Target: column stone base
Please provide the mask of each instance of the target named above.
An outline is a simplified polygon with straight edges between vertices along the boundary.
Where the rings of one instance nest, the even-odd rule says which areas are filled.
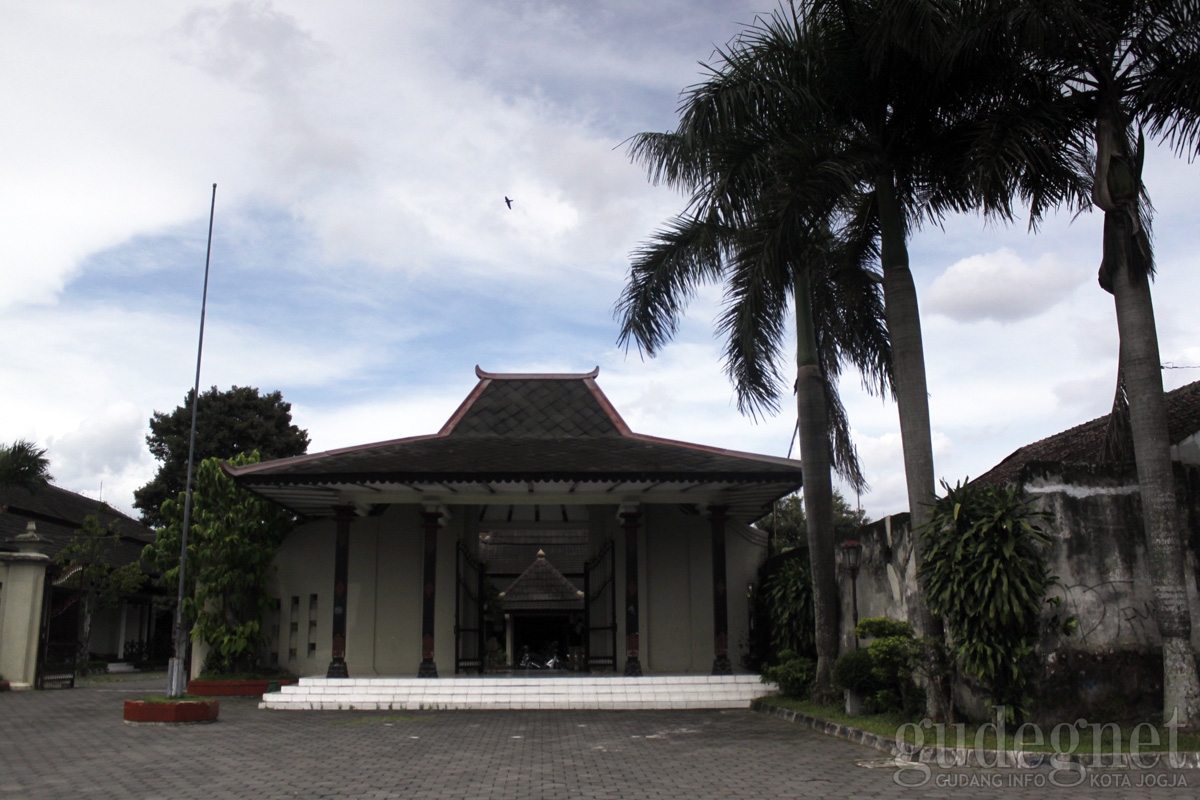
[[[348,671],[347,666],[343,658],[334,658],[331,662],[328,668],[326,678],[333,679],[347,679],[350,677]]]
[[[624,669],[624,676],[629,677],[640,677],[644,675],[638,657],[633,657],[631,658],[627,658]]]
[[[714,658],[711,674],[715,676],[720,675],[733,675],[733,670],[730,659],[725,656]]]
[[[436,664],[431,658],[430,660],[423,660],[419,667],[417,675],[418,678],[438,678],[438,674]]]

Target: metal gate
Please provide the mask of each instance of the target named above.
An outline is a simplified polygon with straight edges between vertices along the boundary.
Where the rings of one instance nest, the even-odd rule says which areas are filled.
[[[34,686],[37,690],[53,687],[73,688],[76,680],[76,661],[79,655],[78,617],[81,605],[77,593],[54,586],[54,574],[49,574],[45,583]]]
[[[457,545],[456,590],[455,661],[455,673],[470,672],[484,673],[485,665],[485,630],[484,609],[486,577],[481,563],[467,549],[461,540]]]
[[[615,581],[615,557],[613,540],[608,540],[593,558],[585,562],[584,569],[585,668],[590,672],[594,669],[615,671],[617,630]]]

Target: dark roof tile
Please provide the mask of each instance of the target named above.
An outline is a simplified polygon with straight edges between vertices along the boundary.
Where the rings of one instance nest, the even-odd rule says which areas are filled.
[[[1044,462],[1097,463],[1101,461],[1110,415],[1105,415],[1020,448],[987,472],[977,477],[972,483],[987,485],[998,485],[1013,481],[1027,464]],[[1168,420],[1170,442],[1174,445],[1200,430],[1200,380],[1166,393],[1164,397]]]
[[[112,565],[118,566],[138,560],[145,545],[154,541],[155,534],[152,530],[104,503],[52,485],[48,485],[34,492],[19,488],[0,488],[0,549],[15,549],[10,539],[25,532],[29,520],[35,523],[37,533],[47,541],[40,549],[53,558],[65,547],[88,515],[95,514],[103,526],[110,526],[120,535],[120,543],[113,556]]]
[[[539,551],[533,562],[508,588],[502,597],[503,606],[506,612],[533,611],[562,611],[581,610],[583,606],[583,596],[581,591],[548,561],[544,552]]]

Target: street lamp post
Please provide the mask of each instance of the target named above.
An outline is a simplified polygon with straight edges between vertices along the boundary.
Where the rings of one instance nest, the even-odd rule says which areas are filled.
[[[850,575],[852,584],[852,599],[853,619],[855,635],[855,642],[856,650],[858,644],[857,627],[859,620],[859,615],[857,599],[857,578],[861,562],[862,545],[857,540],[847,540],[842,543],[841,548],[843,553],[845,566]]]

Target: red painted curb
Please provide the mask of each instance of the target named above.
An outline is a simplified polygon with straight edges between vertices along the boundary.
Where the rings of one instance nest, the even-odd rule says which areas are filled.
[[[193,700],[173,702],[153,702],[133,700],[126,700],[124,704],[124,720],[128,722],[145,723],[191,723],[216,721],[219,713],[219,700]]]
[[[292,679],[272,680],[264,679],[262,680],[197,680],[189,681],[187,688],[187,693],[201,696],[253,696],[265,694],[270,683],[277,683],[282,686],[295,684],[296,680]]]

